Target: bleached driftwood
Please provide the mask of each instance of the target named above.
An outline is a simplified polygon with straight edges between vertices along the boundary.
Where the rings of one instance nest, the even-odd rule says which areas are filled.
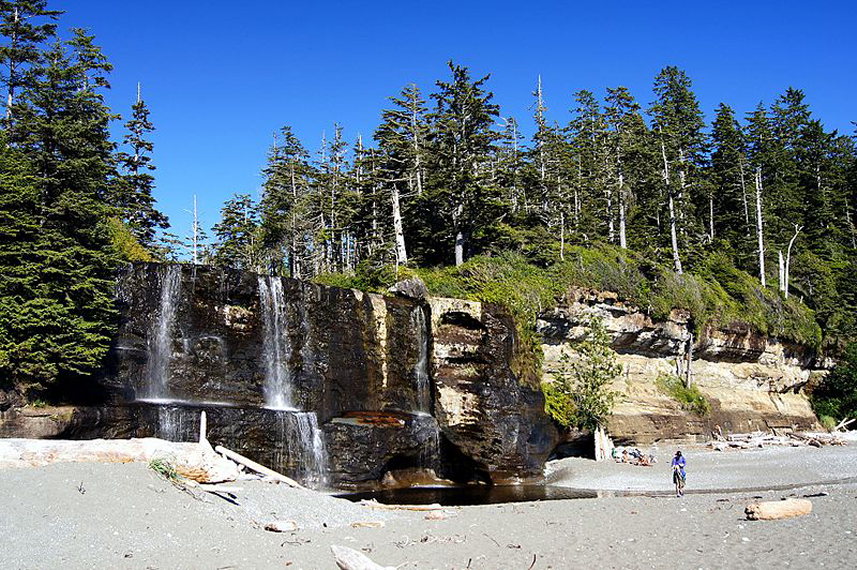
[[[446,508],[436,503],[428,505],[401,505],[383,504],[376,501],[361,500],[359,504],[370,508],[382,510],[398,510],[421,511],[433,511],[442,510]]]
[[[812,502],[806,499],[790,499],[792,498],[779,501],[767,501],[759,502],[748,505],[744,510],[748,520],[776,520],[796,517],[808,514],[812,511]]]
[[[725,442],[717,441],[709,441],[709,446],[718,451],[722,451],[728,448],[746,449],[770,446],[808,446],[819,447],[827,445],[845,445],[845,441],[834,434],[828,434],[814,433],[810,434],[794,432],[783,435],[774,434],[765,434],[761,432],[747,434],[730,434]]]
[[[396,570],[395,567],[382,566],[376,563],[358,551],[343,546],[331,545],[331,550],[334,556],[335,562],[340,570]]]
[[[242,455],[221,446],[216,446],[214,450],[221,454],[225,457],[250,469],[275,480],[285,483],[291,487],[300,488],[305,488],[292,479],[284,475],[262,465]]]
[[[285,521],[273,521],[265,524],[264,529],[271,532],[275,532],[279,533],[286,532],[291,532],[297,530],[298,526],[296,522],[291,520],[287,520]]]
[[[241,487],[237,487],[220,485],[208,484],[199,484],[198,488],[204,491],[211,493],[221,493],[234,494],[242,491],[244,489]]]

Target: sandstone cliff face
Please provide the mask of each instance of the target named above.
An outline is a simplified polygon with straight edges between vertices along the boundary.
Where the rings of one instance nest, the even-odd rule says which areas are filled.
[[[507,480],[541,474],[543,461],[551,452],[557,437],[555,429],[546,420],[543,397],[538,387],[529,386],[512,372],[514,358],[515,328],[513,320],[495,308],[481,303],[450,299],[429,298],[428,303],[432,319],[431,326],[433,333],[432,369],[436,391],[435,416],[446,438],[494,479]]]
[[[618,353],[625,373],[613,388],[623,394],[609,423],[610,434],[619,439],[644,443],[659,439],[707,437],[716,424],[725,431],[741,432],[780,427],[812,428],[816,425],[816,419],[802,390],[812,377],[824,373],[814,368],[813,355],[804,348],[764,337],[743,326],[704,331],[699,338],[692,338],[686,314],[675,310],[667,321],[655,322],[638,308],[622,302],[613,294],[579,290],[571,292],[567,303],[540,314],[537,327],[543,336],[544,378],[550,378],[557,370],[563,350],[585,333],[585,322],[593,316],[600,317],[613,338],[612,346]],[[676,402],[659,390],[655,382],[659,374],[686,374],[688,346],[692,346],[691,379],[712,404],[711,415],[703,417],[683,411]]]

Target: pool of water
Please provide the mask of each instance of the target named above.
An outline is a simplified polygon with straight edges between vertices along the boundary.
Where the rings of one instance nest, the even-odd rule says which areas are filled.
[[[462,506],[549,500],[597,498],[598,492],[542,485],[509,485],[499,486],[473,485],[454,487],[416,487],[336,495],[355,502],[362,500],[374,500],[384,504],[405,504],[416,505],[439,504],[443,506]]]

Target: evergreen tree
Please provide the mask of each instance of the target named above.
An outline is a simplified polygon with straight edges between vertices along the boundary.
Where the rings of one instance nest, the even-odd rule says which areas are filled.
[[[154,243],[156,231],[170,227],[167,218],[154,207],[155,200],[152,194],[154,186],[154,177],[150,172],[155,170],[155,166],[151,163],[152,143],[145,136],[155,130],[149,118],[149,110],[141,95],[139,84],[136,103],[132,107],[132,117],[125,125],[128,132],[123,140],[131,152],[118,152],[117,158],[123,172],[116,182],[112,202],[121,212],[123,221],[127,223],[135,237],[144,247],[151,248]]]
[[[469,69],[450,62],[451,82],[437,81],[438,92],[432,95],[436,102],[436,108],[433,114],[432,148],[434,161],[431,203],[441,212],[442,231],[454,245],[452,249],[456,265],[461,265],[467,256],[473,253],[474,240],[479,239],[489,224],[498,218],[501,208],[495,188],[489,187],[487,163],[499,135],[493,130],[494,121],[499,115],[499,107],[492,102],[493,94],[483,88],[490,75],[472,81]]]
[[[703,116],[696,98],[691,89],[691,82],[685,72],[672,66],[662,69],[655,81],[654,91],[657,98],[650,108],[654,130],[662,153],[663,174],[674,268],[677,273],[682,273],[681,251],[683,242],[685,249],[693,241],[696,221],[693,205],[699,203],[701,197],[700,170],[704,165],[705,141]]]
[[[735,258],[741,267],[749,267],[752,255],[750,204],[747,185],[751,175],[747,162],[744,136],[736,119],[733,109],[722,102],[718,108],[712,128],[711,183],[715,190],[713,203],[714,217],[716,218],[715,231],[720,247],[730,248],[734,252]]]
[[[616,235],[615,185],[607,183],[609,174],[607,170],[609,155],[607,143],[607,125],[598,101],[594,94],[587,90],[581,90],[574,94],[577,105],[574,111],[574,117],[569,125],[572,167],[574,171],[572,175],[576,186],[574,207],[576,226],[585,241],[602,238],[612,243],[616,242]]]
[[[5,45],[0,46],[0,65],[5,66],[5,73],[2,77],[2,84],[6,89],[5,107],[7,121],[11,121],[17,92],[28,85],[31,77],[30,70],[38,64],[41,55],[40,44],[55,35],[56,29],[55,21],[63,12],[47,9],[47,0],[0,0],[0,36],[5,37]]]
[[[640,113],[640,107],[625,86],[612,89],[608,87],[604,117],[608,128],[607,139],[607,162],[609,179],[606,184],[611,185],[615,184],[616,207],[618,218],[618,242],[621,248],[628,247],[627,228],[630,215],[638,193],[651,175],[649,171],[652,160],[647,143],[649,137],[645,122]]]
[[[389,197],[390,207],[383,210],[390,212],[390,222],[384,225],[393,229],[395,257],[397,264],[405,264],[408,260],[404,226],[409,223],[409,204],[424,193],[426,177],[425,166],[427,158],[427,143],[429,127],[427,122],[425,101],[416,85],[410,84],[403,89],[400,97],[390,98],[396,107],[382,111],[382,122],[375,132],[374,138],[378,145],[381,157],[376,176],[385,197]],[[378,211],[378,204],[374,205],[374,211]]]
[[[261,241],[266,252],[268,266],[276,274],[281,274],[285,263],[289,275],[297,278],[308,275],[304,267],[309,265],[309,241],[312,232],[304,212],[308,205],[313,169],[309,162],[309,154],[300,141],[294,134],[290,126],[284,126],[269,153],[267,165],[263,172],[265,179],[261,204]]]
[[[75,29],[73,38],[65,45],[57,43],[41,58],[42,64],[32,72],[33,82],[22,91],[15,106],[14,147],[5,151],[3,170],[21,201],[10,204],[4,191],[4,218],[15,219],[21,230],[5,238],[12,242],[3,259],[1,294],[4,326],[2,335],[3,371],[21,391],[33,391],[75,380],[97,369],[108,349],[114,332],[113,281],[116,258],[109,239],[108,216],[113,212],[103,204],[112,171],[113,146],[108,137],[108,126],[111,116],[102,99],[109,65],[89,35]]]
[[[213,246],[212,262],[216,265],[239,269],[254,270],[258,268],[258,252],[257,237],[259,226],[258,208],[248,194],[236,195],[227,201],[221,211],[221,219],[213,228],[216,241]]]

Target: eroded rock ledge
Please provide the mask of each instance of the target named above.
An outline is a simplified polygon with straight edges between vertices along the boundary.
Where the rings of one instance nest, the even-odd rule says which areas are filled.
[[[543,338],[544,365],[543,374],[547,379],[557,371],[563,350],[584,336],[589,318],[599,316],[613,339],[612,346],[619,353],[624,375],[613,387],[623,394],[609,423],[610,434],[619,439],[643,443],[660,439],[705,438],[717,424],[725,431],[742,432],[781,427],[813,428],[817,422],[803,390],[807,383],[825,372],[816,367],[813,353],[805,348],[755,333],[748,326],[738,323],[723,328],[705,330],[698,338],[692,337],[687,313],[675,311],[664,321],[654,321],[638,307],[623,301],[611,293],[577,289],[570,292],[566,302],[539,315],[537,329]],[[656,379],[661,374],[686,373],[687,350],[692,345],[691,378],[713,405],[711,414],[704,418],[682,410],[677,403],[657,388]]]

